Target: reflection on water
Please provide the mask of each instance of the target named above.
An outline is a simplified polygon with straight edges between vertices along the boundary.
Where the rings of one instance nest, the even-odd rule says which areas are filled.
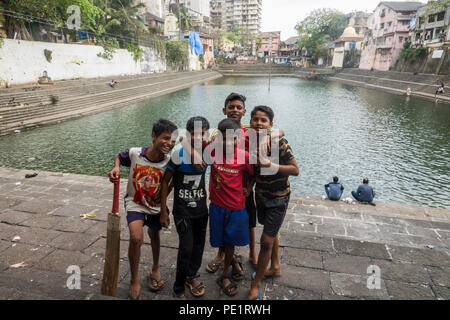
[[[289,78],[272,78],[271,92],[268,92],[268,78],[237,78],[227,77],[145,102],[52,126],[39,128],[16,135],[0,138],[1,166],[96,175],[106,175],[113,165],[113,158],[117,152],[133,146],[147,145],[151,140],[151,124],[160,118],[168,118],[184,129],[188,117],[199,115],[206,116],[214,127],[224,117],[222,111],[224,99],[231,92],[238,92],[247,96],[247,114],[243,120],[249,123],[251,108],[256,105],[269,105],[275,110],[275,126],[284,130],[300,165],[301,173],[299,177],[290,179],[293,193],[320,196],[324,194],[323,185],[331,180],[337,174],[346,188],[343,197],[349,197],[351,191],[361,183],[363,177],[368,177],[376,192],[378,201],[450,208],[449,192],[450,106],[364,89],[336,83],[312,82]]]

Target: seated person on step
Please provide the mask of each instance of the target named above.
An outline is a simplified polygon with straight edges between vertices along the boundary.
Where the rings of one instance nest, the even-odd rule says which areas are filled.
[[[363,179],[363,184],[358,187],[357,191],[353,191],[351,192],[353,197],[358,201],[364,203],[368,203],[372,205],[374,205],[373,200],[375,196],[375,192],[374,192],[372,187],[369,185],[369,181],[367,177]]]
[[[339,180],[337,176],[333,177],[333,182],[325,185],[325,189],[328,199],[331,200],[335,201],[339,201],[343,193],[344,187],[338,182]]]

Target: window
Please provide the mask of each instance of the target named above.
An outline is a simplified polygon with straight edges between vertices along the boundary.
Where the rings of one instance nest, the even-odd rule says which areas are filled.
[[[437,16],[437,21],[441,21],[444,20],[445,16],[445,11],[438,13]]]
[[[434,14],[430,15],[428,17],[428,23],[432,23],[435,22],[436,18],[436,15]]]
[[[400,43],[403,42],[403,37],[401,36],[400,35],[399,40]]]
[[[383,23],[380,24],[380,29],[383,29],[385,24]]]
[[[388,23],[389,28],[392,24],[392,22],[388,22]]]
[[[384,17],[385,15],[385,13],[386,9],[382,9],[382,11],[380,13],[380,17]]]

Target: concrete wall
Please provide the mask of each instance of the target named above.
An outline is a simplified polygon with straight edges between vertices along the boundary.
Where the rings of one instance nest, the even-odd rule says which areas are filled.
[[[126,50],[120,49],[115,52],[112,60],[107,60],[96,55],[102,52],[104,48],[97,46],[70,44],[64,44],[5,39],[3,47],[0,50],[0,82],[7,82],[11,85],[15,85],[27,83],[36,83],[45,70],[49,77],[53,80],[84,78],[106,77],[120,75],[130,75],[139,74],[145,72],[162,72],[166,70],[166,65],[157,54],[154,49],[148,48],[144,48],[144,53],[141,61],[135,62],[132,54]],[[49,63],[44,54],[45,49],[52,51],[52,59]]]

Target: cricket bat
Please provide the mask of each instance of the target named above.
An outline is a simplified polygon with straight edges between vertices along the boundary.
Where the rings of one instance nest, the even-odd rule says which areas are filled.
[[[116,292],[118,280],[119,270],[120,246],[120,226],[119,203],[119,195],[120,177],[119,180],[114,183],[113,205],[111,213],[109,213],[107,221],[107,233],[105,257],[102,285],[101,291],[102,295],[109,296],[116,296]]]

